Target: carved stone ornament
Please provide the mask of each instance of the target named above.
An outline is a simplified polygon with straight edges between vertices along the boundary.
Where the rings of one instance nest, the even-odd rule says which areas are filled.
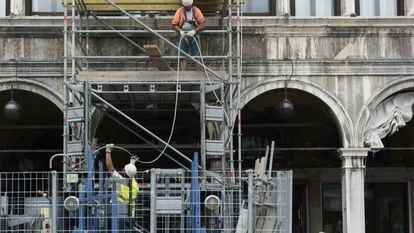
[[[405,126],[407,122],[411,120],[413,116],[414,106],[414,92],[409,92],[407,93],[399,94],[391,97],[387,99],[381,103],[372,111],[367,125],[367,129],[364,135],[364,143],[366,147],[375,148],[383,148],[384,146],[381,139],[396,132],[401,128]]]

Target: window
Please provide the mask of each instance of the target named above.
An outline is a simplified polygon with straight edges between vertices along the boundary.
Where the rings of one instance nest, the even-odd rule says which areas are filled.
[[[6,16],[6,0],[0,0],[0,17],[2,17]]]
[[[244,13],[251,14],[269,14],[270,12],[270,5],[269,0],[245,0],[243,10]]]
[[[409,228],[408,217],[408,208],[407,183],[365,183],[365,207],[366,229],[366,233],[408,233]],[[322,184],[322,199],[323,221],[323,228],[324,232],[342,232],[342,211],[341,184],[335,183],[337,184]]]
[[[62,5],[60,1],[54,0],[33,0],[32,5],[32,10],[33,14],[40,13],[50,13],[63,12],[64,10]]]
[[[365,196],[366,230],[367,233],[408,233],[408,218],[407,183],[368,183],[365,187]]]
[[[331,16],[340,15],[340,1],[338,0],[291,0],[291,15],[294,16]]]
[[[0,0],[0,17],[3,17],[10,14],[10,0]]]
[[[342,232],[342,201],[341,184],[322,184],[322,200],[323,232]]]
[[[404,8],[403,4],[404,0],[356,0],[356,7],[357,15],[364,16],[391,16],[404,15]]]

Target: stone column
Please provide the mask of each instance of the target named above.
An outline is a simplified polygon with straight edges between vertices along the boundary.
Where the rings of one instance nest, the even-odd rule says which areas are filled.
[[[414,1],[412,0],[404,0],[405,16],[414,16]]]
[[[343,148],[338,150],[342,164],[342,203],[343,225],[343,233],[365,233],[365,218],[364,195],[365,168],[367,155],[369,150],[368,148]]]
[[[10,3],[10,14],[13,15],[20,16],[24,16],[25,14],[25,0],[11,0]]]
[[[287,15],[285,14],[291,15],[290,6],[290,1],[288,0],[278,0],[280,1],[276,1],[276,15],[278,16],[282,16]]]
[[[341,15],[343,16],[347,16],[356,15],[356,13],[355,0],[341,0]]]

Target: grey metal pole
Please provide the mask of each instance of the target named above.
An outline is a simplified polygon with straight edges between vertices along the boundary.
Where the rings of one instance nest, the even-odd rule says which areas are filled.
[[[72,0],[71,9],[71,20],[72,30],[71,34],[72,38],[71,37],[72,42],[71,46],[72,50],[72,70],[71,77],[72,81],[75,80],[76,70],[76,58],[75,60],[76,52],[76,7],[75,3],[76,4],[74,0]]]
[[[156,139],[161,142],[169,148],[178,154],[187,161],[191,163],[193,161],[190,159],[182,153],[166,142],[140,124],[118,109],[114,106],[98,95],[96,93],[92,92],[91,91],[91,95],[92,95],[99,100],[104,103],[109,107],[116,111],[118,113],[125,118],[131,122],[150,135]]]
[[[83,134],[84,142],[84,157],[85,161],[88,161],[87,156],[88,156],[89,142],[89,112],[91,100],[90,94],[90,87],[89,83],[85,82],[84,85],[84,127],[84,136]],[[89,166],[87,163],[87,167]]]
[[[156,233],[156,224],[157,226],[156,217],[156,175],[156,169],[151,169],[150,172],[151,172],[150,191],[150,204],[151,202],[150,209],[150,233]]]
[[[274,153],[275,141],[271,141],[271,146],[270,157],[268,169],[268,178],[271,178],[271,175],[273,163]]]
[[[111,26],[110,30],[79,30],[76,32],[81,33],[97,33],[101,34],[112,33],[135,33],[139,34],[146,33],[152,33],[147,30],[118,30],[114,28]],[[228,31],[226,30],[204,30],[200,32],[197,33],[200,34],[220,34],[225,33]],[[176,31],[174,30],[153,30],[154,32],[161,33],[176,33]],[[98,21],[102,23],[103,22],[101,19],[97,19]],[[105,25],[107,25],[106,22]]]
[[[88,56],[78,55],[80,56],[75,56],[76,59],[148,59],[148,56]],[[219,56],[221,55],[214,56],[210,56],[206,55],[208,56],[203,56],[202,58],[206,60],[209,59],[218,59],[229,58],[229,56]],[[160,56],[160,58],[165,59],[177,59],[177,56]],[[200,58],[202,57],[200,56],[193,56],[193,58]]]
[[[201,164],[203,171],[203,177],[205,178],[206,176],[206,126],[206,110],[205,89],[205,83],[201,81],[200,86],[200,110],[199,108],[200,114],[200,123],[201,143]],[[205,180],[204,178],[203,185],[204,186],[205,184]]]
[[[64,101],[63,112],[63,154],[67,154],[68,134],[68,124],[67,120],[68,110],[68,92],[66,84],[68,80],[67,74],[68,58],[68,27],[67,16],[68,18],[67,9],[67,0],[64,0],[64,33],[63,31],[64,37],[64,58],[63,56],[64,62],[64,68],[63,72],[64,80],[63,94],[65,102]],[[67,189],[66,181],[64,178],[63,185],[64,189]],[[67,174],[66,173],[66,166],[63,166],[63,175]]]
[[[250,169],[250,170],[247,171],[248,175],[248,233],[253,233],[253,198],[254,188],[253,183],[254,175],[254,171]]]
[[[57,172],[55,171],[51,171],[52,186],[51,190],[52,198],[52,233],[57,233],[57,220],[58,216],[57,209]]]
[[[234,90],[233,77],[233,63],[232,59],[233,54],[232,47],[232,33],[233,29],[232,20],[232,0],[228,0],[229,8],[229,29],[228,27],[229,34],[228,32],[229,40],[229,77],[230,81],[229,88],[229,107],[228,116],[230,120],[229,121],[229,129],[228,136],[230,140],[229,150],[230,162],[229,160],[230,166],[230,175],[233,180],[234,178],[234,164],[233,131],[234,127],[233,116],[233,94]]]
[[[133,20],[152,33],[164,41],[171,46],[176,49],[189,58],[194,62],[203,67],[210,72],[219,79],[222,80],[224,80],[224,78],[199,61],[194,58],[186,52],[182,50],[166,38],[149,27],[145,24],[143,23],[135,17],[131,15],[131,14],[120,7],[111,0],[106,0],[107,2],[132,19]]]
[[[238,34],[237,34],[240,39],[238,42],[239,44],[237,57],[238,55],[237,71],[238,81],[237,79],[238,84],[237,89],[237,106],[238,116],[237,121],[238,127],[238,131],[237,135],[238,139],[238,165],[240,185],[241,185],[242,169],[242,134],[241,125],[242,125],[241,121],[242,119],[240,101],[241,103],[241,89],[242,65],[242,56],[243,58],[242,49],[243,38],[242,35],[242,13],[241,8],[242,10],[242,4],[240,0],[237,0],[238,14],[237,14],[239,18],[238,23],[238,28],[237,30]],[[239,189],[239,203],[241,209],[242,207],[242,191],[243,190]]]

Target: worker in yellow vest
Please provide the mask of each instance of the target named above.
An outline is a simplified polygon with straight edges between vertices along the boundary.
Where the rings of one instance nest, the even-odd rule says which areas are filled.
[[[116,192],[118,195],[118,214],[119,218],[118,225],[120,232],[126,232],[133,228],[131,219],[132,220],[135,214],[135,210],[134,206],[139,190],[138,182],[134,179],[137,172],[137,169],[133,162],[128,164],[124,167],[124,171],[128,178],[123,177],[115,168],[112,161],[112,155],[111,155],[114,144],[106,144],[106,152],[105,159],[107,171],[111,178],[113,178]]]

